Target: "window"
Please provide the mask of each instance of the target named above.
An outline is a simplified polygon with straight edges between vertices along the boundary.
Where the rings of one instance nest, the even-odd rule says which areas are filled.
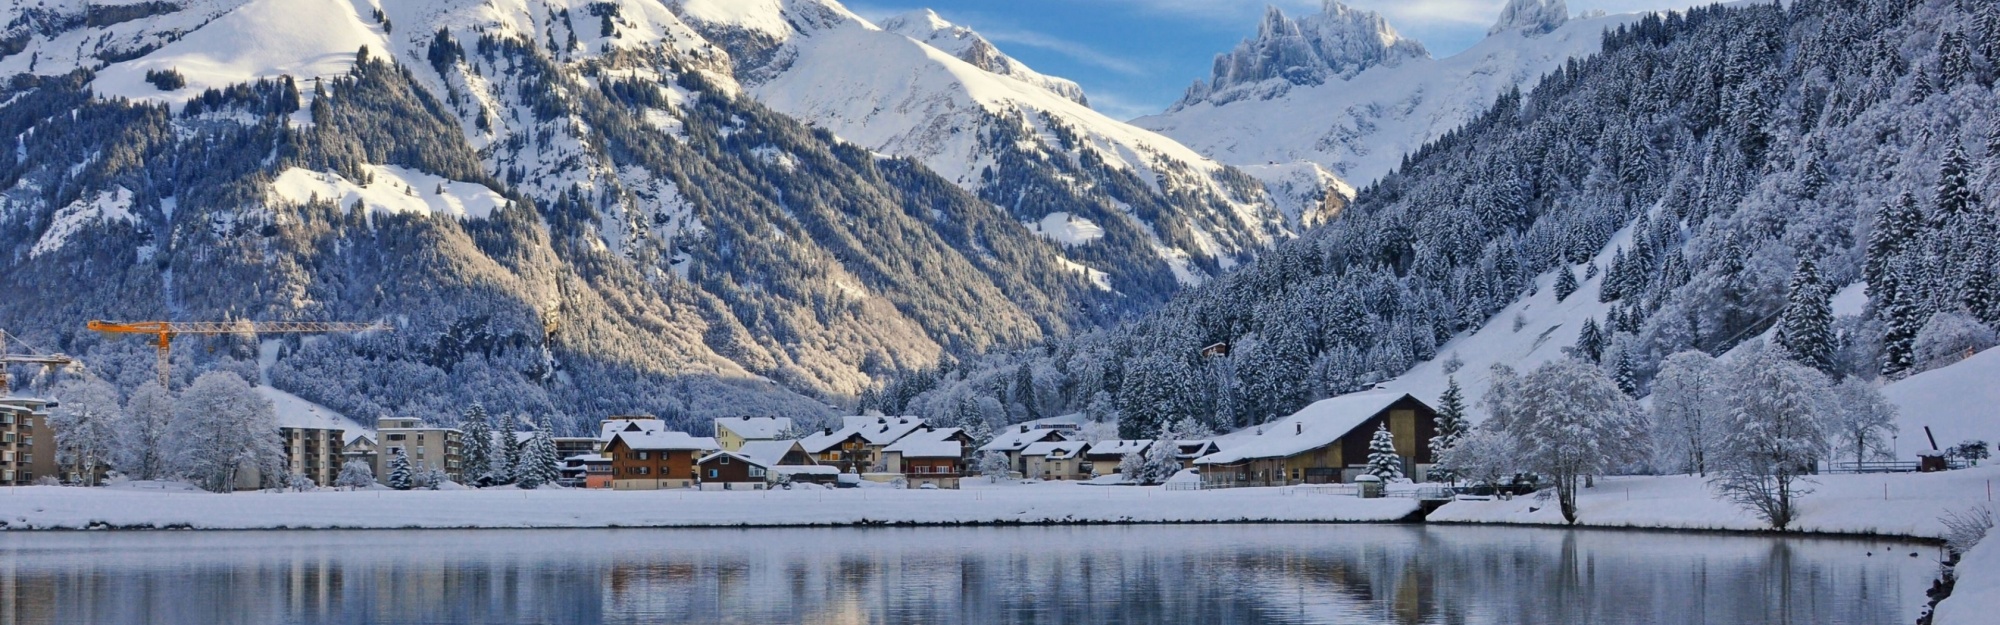
[[[400,434],[390,434],[386,436],[386,440],[393,441],[402,441],[406,439],[406,435]]]
[[[710,469],[708,473],[708,478],[714,479],[719,477],[719,470],[715,469]]]
[[[648,452],[642,451],[635,454],[635,459],[640,460],[646,460],[650,459],[650,453]]]
[[[720,464],[725,464],[723,465],[729,464],[729,457],[725,456],[720,459]]]

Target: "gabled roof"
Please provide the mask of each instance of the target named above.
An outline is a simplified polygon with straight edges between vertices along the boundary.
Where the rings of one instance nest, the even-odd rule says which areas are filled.
[[[866,439],[858,432],[843,429],[831,433],[821,432],[810,435],[798,442],[806,452],[813,454],[823,453],[841,444],[850,439],[860,439],[865,443]]]
[[[608,419],[601,422],[599,440],[609,442],[614,435],[621,432],[662,431],[667,429],[664,421],[657,419],[645,418],[647,419]]]
[[[1178,448],[1177,457],[1183,459],[1196,458],[1216,452],[1220,449],[1213,440],[1183,440],[1174,442]]]
[[[872,445],[888,445],[925,426],[924,420],[916,417],[889,417],[851,416],[843,418],[843,427],[829,434],[823,431],[807,437],[799,441],[808,453],[821,453],[857,435],[866,443]]]
[[[1017,427],[996,434],[992,440],[978,449],[982,451],[1019,451],[1034,443],[1048,441],[1067,440],[1071,434],[1070,430],[1043,428],[1031,428],[1024,430]]]
[[[701,457],[695,464],[707,464],[718,459],[727,458],[740,462],[768,469],[772,464],[735,452],[720,451]]]
[[[745,439],[774,439],[792,427],[793,421],[787,417],[723,417],[712,420],[717,429],[716,434],[720,435],[720,430],[724,428]]]
[[[958,427],[932,430],[921,430],[911,433],[895,443],[884,448],[884,453],[899,453],[906,458],[958,458],[963,456],[965,449],[959,441],[953,439],[953,435],[963,432]]]
[[[623,441],[627,448],[636,451],[705,451],[721,449],[712,437],[695,437],[683,432],[671,431],[641,431],[639,432],[619,432],[613,436],[612,443]]]
[[[1382,391],[1367,391],[1328,399],[1313,403],[1280,423],[1275,424],[1260,435],[1236,440],[1232,447],[1196,459],[1196,464],[1226,464],[1255,459],[1287,457],[1332,444],[1396,403],[1411,396],[1406,393]]]
[[[782,463],[786,455],[795,449],[804,450],[797,440],[754,440],[745,442],[736,453],[756,459],[767,466],[774,466]]]
[[[1142,453],[1153,446],[1154,439],[1141,439],[1129,440],[1108,440],[1100,441],[1091,445],[1087,455],[1092,456],[1122,456],[1134,453]]]
[[[1050,441],[1030,444],[1021,450],[1020,455],[1025,456],[1045,456],[1051,460],[1071,459],[1090,446],[1086,443],[1081,441]]]

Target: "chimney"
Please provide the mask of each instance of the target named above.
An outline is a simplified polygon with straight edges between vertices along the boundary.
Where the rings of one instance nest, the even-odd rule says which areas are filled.
[[[1303,423],[1294,423],[1297,429],[1296,433],[1302,436],[1303,432]]]
[[[1029,426],[1025,425],[1021,425],[1019,431],[1022,433],[1027,433],[1029,430]]]
[[[833,428],[827,426],[824,430],[825,435],[829,436],[833,434]]]

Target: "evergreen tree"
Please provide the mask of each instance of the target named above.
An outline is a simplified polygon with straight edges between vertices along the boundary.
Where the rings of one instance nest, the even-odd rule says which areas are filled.
[[[1962,145],[1954,143],[1940,164],[1934,201],[1939,228],[1951,232],[1962,233],[1974,217],[1978,199],[1974,193],[1970,179],[1971,168]]]
[[[1834,338],[1832,331],[1831,293],[1818,274],[1816,267],[1810,259],[1800,261],[1789,285],[1787,303],[1781,314],[1775,339],[1776,344],[1795,360],[1822,372],[1831,373],[1833,369]]]
[[[1373,435],[1370,442],[1366,473],[1386,480],[1402,478],[1404,476],[1401,457],[1396,453],[1393,436],[1384,422]]]
[[[1448,378],[1447,388],[1439,398],[1435,422],[1436,433],[1429,442],[1433,458],[1444,458],[1450,450],[1454,448],[1469,429],[1461,387],[1453,376]],[[1438,463],[1428,476],[1431,481],[1454,482],[1458,479],[1457,472],[1446,463]]]
[[[1637,398],[1640,392],[1636,367],[1636,356],[1633,349],[1621,343],[1613,363],[1612,379],[1621,392],[1631,398]]]
[[[1574,350],[1577,356],[1594,363],[1601,361],[1605,343],[1603,332],[1595,318],[1587,318],[1579,334]]]
[[[390,470],[386,485],[397,490],[409,490],[414,487],[414,477],[410,461],[401,447],[393,447],[389,465]]]
[[[1865,274],[1870,296],[1879,303],[1889,297],[1884,289],[1889,283],[1889,269],[1894,260],[1908,250],[1921,233],[1924,224],[1914,195],[1904,192],[1895,200],[1879,207],[1867,247]]]
[[[490,465],[494,457],[493,451],[494,441],[488,415],[481,402],[474,402],[463,416],[461,426],[464,440],[461,453],[462,473],[468,485],[481,486],[487,485],[491,471]]]
[[[523,455],[522,445],[513,426],[498,431],[499,435],[495,444],[500,448],[499,461],[491,466],[492,483],[496,485],[513,484],[519,479]],[[508,419],[509,423],[517,423],[519,419]]]
[[[520,488],[531,489],[557,483],[560,478],[560,466],[561,460],[553,442],[549,419],[545,416],[537,422],[536,428],[520,454],[520,465],[517,471],[517,484]]]
[[[1562,264],[1558,269],[1557,279],[1554,286],[1554,292],[1559,303],[1579,289],[1578,281],[1572,268],[1566,264]]]
[[[1914,349],[1917,336],[1928,319],[1917,302],[1913,274],[1907,261],[1899,261],[1891,266],[1885,278],[1884,299],[1878,304],[1877,313],[1884,323],[1882,375],[1893,378],[1901,377],[1914,367]]]

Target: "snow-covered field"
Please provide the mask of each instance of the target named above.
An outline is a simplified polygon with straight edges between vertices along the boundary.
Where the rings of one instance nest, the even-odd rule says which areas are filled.
[[[694,491],[522,490],[511,488],[464,490],[216,494],[128,488],[17,487],[0,489],[0,529],[81,529],[90,527],[232,529],[309,528],[518,528],[817,526],[900,524],[925,525],[1045,523],[1365,522],[1396,521],[1416,511],[1416,501],[1401,498],[1366,500],[1273,488],[1218,491],[1168,491],[1151,487],[1088,486],[1072,483],[968,484],[965,490],[904,490],[883,488],[756,491]]]
[[[2000,486],[2000,467],[1986,466],[1965,470],[1925,474],[1822,475],[1814,478],[1813,492],[1800,499],[1800,518],[1790,529],[1806,532],[1888,535],[1930,538],[1940,537],[1944,529],[1938,518],[1946,513],[1990,502],[1989,487]],[[1752,531],[1768,529],[1768,525],[1750,513],[1716,496],[1703,478],[1692,476],[1616,477],[1597,480],[1597,487],[1581,490],[1578,501],[1581,526]],[[1453,502],[1427,516],[1431,522],[1506,523],[1562,525],[1564,521],[1554,500],[1540,501],[1528,495],[1507,500]]]
[[[1991,532],[1985,540],[1965,554],[1955,568],[1958,581],[1951,595],[1935,607],[1933,625],[1984,625],[1992,623],[2000,611],[2000,532]]]

